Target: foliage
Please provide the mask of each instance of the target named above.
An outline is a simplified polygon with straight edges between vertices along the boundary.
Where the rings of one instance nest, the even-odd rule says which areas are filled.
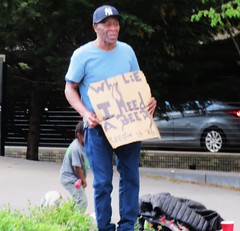
[[[21,101],[25,101],[28,106],[29,112],[29,130],[28,134],[27,159],[38,160],[38,150],[40,130],[41,116],[48,103],[52,103],[54,100],[53,96],[60,95],[66,105],[66,101],[63,97],[64,79],[64,74],[70,56],[78,41],[86,39],[89,35],[89,30],[85,30],[85,25],[91,21],[88,15],[93,7],[88,1],[80,0],[55,1],[37,0],[2,0],[0,3],[0,12],[1,16],[0,25],[0,53],[4,53],[7,57],[8,71],[7,85],[11,86],[6,89],[7,100],[6,104],[10,105],[12,102]],[[81,19],[86,21],[86,24],[79,23],[79,12],[81,12]]]
[[[74,209],[74,202],[72,199],[68,199],[59,206],[54,206],[46,207],[42,208],[38,206],[34,207],[29,206],[29,210],[28,213],[22,212],[18,210],[11,211],[10,206],[6,206],[0,210],[0,230],[15,231],[78,231],[96,231],[97,229],[96,224],[92,217],[89,214],[79,213],[79,210],[75,207]],[[145,229],[152,230],[150,225],[146,222]],[[138,221],[135,226],[135,230],[138,231],[139,227]]]
[[[165,0],[159,2],[155,0],[148,4],[143,0],[139,0],[135,1],[123,1],[128,2],[127,7],[127,12],[136,16],[140,20],[151,27],[150,33],[145,33],[144,36],[138,36],[125,32],[132,31],[136,31],[136,27],[132,26],[127,20],[122,22],[121,36],[124,40],[129,42],[134,48],[137,54],[141,67],[145,74],[151,87],[154,96],[162,98],[170,94],[172,88],[168,86],[173,81],[181,79],[183,85],[185,85],[185,74],[191,77],[193,81],[196,74],[194,67],[194,64],[190,67],[184,63],[189,61],[183,59],[187,56],[188,57],[198,52],[199,45],[198,41],[201,40],[207,41],[209,34],[206,28],[202,28],[197,25],[193,25],[190,20],[190,16],[193,9],[198,8],[196,3],[183,0],[179,2],[174,0],[169,1]]]
[[[29,207],[29,212],[30,213],[26,214],[17,210],[11,212],[10,208],[5,208],[0,211],[0,230],[17,231],[57,231],[55,230],[62,231],[85,231],[87,230],[92,231],[96,230],[95,224],[90,216],[86,214],[81,214],[76,210],[74,210],[74,204],[73,200],[69,200],[65,202],[59,207],[55,206],[45,208],[37,207],[33,208]]]
[[[0,38],[1,44],[0,51],[6,54],[10,70],[9,74],[10,78],[21,78],[21,84],[26,84],[29,86],[36,84],[44,91],[42,96],[51,89],[54,91],[63,85],[63,74],[66,69],[65,65],[68,61],[66,55],[76,46],[76,42],[78,31],[85,31],[83,26],[76,19],[77,10],[85,9],[81,16],[84,20],[84,16],[88,11],[87,7],[91,7],[91,4],[88,4],[84,1],[73,1],[69,0],[64,2],[52,1],[27,0],[25,1],[3,0],[0,4],[1,19],[0,28]],[[87,32],[81,34],[81,38],[88,36]],[[68,12],[72,13],[73,17],[69,20]],[[78,30],[73,30],[73,25],[78,25]],[[28,93],[31,88],[27,87],[25,92]]]
[[[64,83],[63,78],[72,52],[76,47],[95,38],[91,25],[91,16],[93,11],[101,2],[97,1],[69,0],[61,2],[57,1],[50,1],[29,0],[23,1],[3,0],[0,4],[1,19],[0,26],[0,51],[7,54],[7,58],[9,67],[13,68],[9,73],[9,78],[12,89],[18,88],[15,94],[25,85],[24,95],[29,96],[33,84],[42,89],[40,93],[45,101],[50,100],[53,91],[57,90],[62,93]],[[160,2],[156,0],[152,1],[147,4],[145,0],[128,1],[108,1],[112,4],[119,8],[122,15],[120,39],[131,44],[136,52],[141,66],[149,80],[150,85],[152,86],[154,95],[159,95],[158,87],[162,89],[161,94],[169,90],[163,88],[164,84],[174,75],[179,75],[185,68],[183,57],[196,53],[198,50],[199,35],[205,42],[209,34],[206,28],[201,28],[192,24],[189,20],[192,10],[197,8],[198,4],[183,0],[181,2],[174,0],[169,1],[165,0]],[[15,84],[16,80],[20,84]]]
[[[191,16],[191,21],[195,21],[198,22],[207,18],[210,22],[211,27],[216,28],[217,33],[225,33],[229,34],[234,44],[240,58],[240,48],[238,43],[236,39],[236,36],[240,34],[240,25],[239,21],[240,17],[240,0],[230,0],[226,2],[213,0],[203,0],[201,1],[205,4],[209,2],[212,3],[212,4],[209,9],[204,9],[200,10],[196,13]],[[226,38],[226,35],[222,36]]]
[[[192,15],[191,20],[194,21],[198,21],[202,18],[204,17],[208,17],[210,19],[210,23],[212,27],[218,26],[223,27],[227,26],[226,25],[226,20],[235,18],[238,19],[240,18],[240,0],[233,0],[225,2],[221,1],[211,0],[202,0],[203,4],[210,1],[214,3],[216,3],[208,9],[201,10],[196,13],[197,14]],[[228,20],[228,26],[231,26],[231,24]]]

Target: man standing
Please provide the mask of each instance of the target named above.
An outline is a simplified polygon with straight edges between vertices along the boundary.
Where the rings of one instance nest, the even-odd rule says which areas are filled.
[[[86,125],[85,140],[85,149],[94,177],[93,185],[94,189],[94,197],[96,218],[99,231],[115,231],[115,224],[111,223],[112,210],[111,205],[111,201],[113,169],[112,161],[113,157],[113,152],[116,156],[116,165],[120,176],[119,185],[119,208],[120,218],[117,229],[119,231],[133,231],[138,214],[139,176],[139,160],[140,156],[141,142],[136,142],[121,146],[115,149],[111,147],[100,125],[101,121],[96,117],[87,92],[91,83],[96,82],[129,72],[140,70],[135,53],[129,45],[123,42],[118,41],[118,36],[120,29],[119,21],[120,17],[118,10],[114,7],[107,4],[96,9],[93,14],[93,28],[96,34],[96,39],[87,43],[79,48],[73,53],[69,67],[65,78],[66,82],[65,91],[66,98],[70,104],[83,118]],[[149,112],[152,116],[156,106],[156,101],[153,97],[146,107]]]

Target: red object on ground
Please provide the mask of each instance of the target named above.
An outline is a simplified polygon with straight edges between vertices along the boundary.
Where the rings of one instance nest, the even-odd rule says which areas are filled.
[[[234,222],[232,221],[223,221],[221,222],[222,230],[223,231],[234,231]]]
[[[82,183],[81,179],[78,179],[75,184],[75,188],[78,189],[80,188]]]

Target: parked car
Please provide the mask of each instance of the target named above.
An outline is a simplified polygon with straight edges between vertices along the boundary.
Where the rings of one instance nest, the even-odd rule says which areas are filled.
[[[223,150],[228,147],[238,147],[240,144],[240,103],[224,102],[213,100],[207,100],[203,101],[197,100],[192,101],[187,101],[180,103],[173,103],[169,101],[164,101],[160,106],[159,104],[155,112],[154,119],[162,137],[159,139],[150,139],[142,142],[143,148],[150,148],[169,147],[174,148],[178,147],[191,148],[201,148],[211,152],[218,152]]]

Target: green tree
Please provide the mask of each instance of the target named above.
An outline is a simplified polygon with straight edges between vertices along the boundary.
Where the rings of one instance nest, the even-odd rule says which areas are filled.
[[[69,0],[65,1],[27,0],[22,1],[8,0],[2,0],[0,4],[0,13],[1,17],[0,26],[0,36],[1,52],[6,54],[9,69],[8,74],[9,79],[8,86],[12,88],[11,95],[16,96],[11,98],[16,100],[22,97],[26,100],[27,105],[30,110],[29,121],[29,127],[27,149],[27,159],[38,160],[38,150],[40,134],[41,115],[47,102],[51,100],[51,96],[63,90],[63,74],[66,70],[66,64],[69,60],[68,57],[74,48],[79,42],[91,36],[88,30],[85,30],[85,26],[90,23],[89,12],[93,10],[93,5],[85,1],[79,1]],[[80,16],[85,25],[78,21]]]
[[[193,11],[198,9],[201,4],[194,1],[180,0],[162,0],[160,1],[154,0],[150,2],[137,0],[139,1],[125,1],[125,7],[129,13],[135,15],[147,24],[151,26],[153,30],[151,34],[143,34],[141,38],[133,34],[130,36],[125,34],[125,32],[138,30],[138,27],[134,26],[124,25],[121,36],[124,36],[124,41],[130,41],[137,53],[142,68],[152,88],[153,94],[162,100],[165,98],[187,97],[194,93],[194,85],[198,77],[200,64],[196,58],[198,55],[200,46],[199,41],[203,41],[207,44],[211,39],[211,27],[202,27],[196,23],[192,23],[190,19]],[[193,85],[193,87],[188,87]]]
[[[239,44],[236,39],[237,35],[239,35],[240,33],[240,0],[230,0],[226,1],[220,0],[222,1],[210,0],[201,0],[203,4],[211,3],[210,4],[210,8],[208,9],[202,9],[192,15],[191,20],[194,21],[198,22],[205,19],[209,20],[210,25],[215,28],[217,33],[228,34],[229,34],[234,44],[240,58],[240,51]]]

